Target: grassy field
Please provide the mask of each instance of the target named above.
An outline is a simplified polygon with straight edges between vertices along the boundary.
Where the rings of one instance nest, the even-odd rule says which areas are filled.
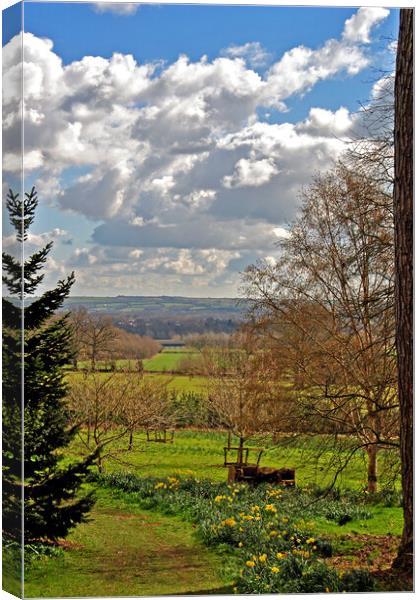
[[[190,357],[192,358],[199,356],[199,352],[189,349],[180,349],[175,350],[164,349],[160,353],[149,359],[143,360],[143,365],[146,371],[176,371],[183,359]]]
[[[225,432],[211,431],[180,430],[175,432],[173,443],[147,442],[145,432],[135,433],[133,451],[120,456],[118,461],[108,460],[106,464],[106,472],[128,471],[140,476],[167,476],[177,474],[185,475],[192,474],[196,477],[209,479],[214,482],[227,480],[227,469],[223,465],[227,436]],[[287,467],[296,468],[296,481],[298,486],[315,485],[325,487],[330,483],[335,472],[332,465],[337,466],[340,460],[344,460],[345,456],[326,450],[316,458],[324,441],[322,437],[307,438],[303,437],[297,443],[294,439],[289,446],[286,437],[281,445],[272,445],[270,437],[258,440],[250,440],[249,447],[265,448],[261,459],[260,466]],[[337,488],[360,490],[364,488],[366,482],[365,477],[366,469],[364,452],[359,451],[337,479]],[[387,487],[387,468],[380,459],[380,485]],[[256,460],[256,452],[251,452],[249,458],[250,463]],[[118,447],[125,447],[127,440],[119,441]],[[72,449],[77,453],[78,447]]]
[[[176,371],[181,361],[187,357],[195,357],[200,355],[195,349],[187,348],[165,348],[150,358],[142,359],[144,369],[149,372],[153,372]],[[136,371],[138,368],[138,359],[127,359],[121,358],[113,360],[113,364],[117,370],[131,370]],[[111,360],[98,360],[95,367],[100,370],[110,370]],[[90,361],[86,360],[82,360],[78,362],[78,369],[86,369],[90,368]]]
[[[98,500],[92,512],[89,522],[78,526],[62,545],[66,550],[57,556],[38,559],[32,562],[26,573],[25,597],[33,598],[40,597],[143,596],[161,594],[183,594],[188,593],[203,594],[224,592],[227,582],[221,578],[223,557],[207,548],[195,538],[193,527],[176,518],[143,510],[126,502],[123,496],[115,497],[110,491],[98,488],[97,492]]]
[[[174,390],[177,392],[192,392],[206,394],[207,392],[208,386],[206,377],[198,376],[172,374],[154,373],[146,373],[144,377],[149,377],[161,382],[166,382],[169,390]],[[72,371],[67,372],[66,376],[70,382],[74,379],[81,378],[84,376],[82,371]],[[100,371],[96,373],[98,377],[109,377],[111,373],[101,372]],[[131,373],[117,373],[115,377],[129,377]]]
[[[339,464],[346,461],[346,453],[326,448],[327,438],[322,436],[285,437],[273,444],[271,436],[247,441],[247,445],[264,449],[260,464],[264,466],[295,468],[298,489],[284,501],[277,496],[265,500],[263,487],[248,488],[236,497],[226,484],[228,470],[223,465],[227,436],[223,431],[190,429],[176,430],[173,443],[148,442],[144,432],[136,432],[132,452],[118,453],[127,447],[128,439],[120,439],[112,449],[117,453],[105,461],[105,475],[115,476],[115,480],[133,477],[140,483],[137,491],[106,483],[106,477],[94,484],[98,498],[89,522],[76,527],[55,555],[36,559],[27,567],[25,597],[132,596],[144,595],[229,593],[235,588],[234,579],[242,582],[242,593],[261,593],[266,591],[250,572],[242,577],[237,560],[239,552],[242,562],[251,558],[244,553],[242,542],[257,556],[269,553],[270,565],[276,568],[276,554],[283,543],[294,561],[293,551],[306,552],[307,548],[295,547],[289,532],[276,548],[270,530],[286,527],[281,520],[275,525],[268,523],[271,513],[260,512],[265,529],[254,523],[247,538],[246,530],[250,523],[240,516],[252,512],[257,504],[278,502],[278,518],[291,515],[295,536],[301,545],[300,531],[315,538],[323,538],[333,549],[332,555],[322,556],[327,569],[347,570],[367,568],[374,572],[388,568],[396,551],[403,524],[402,510],[395,498],[387,503],[385,493],[373,504],[365,505],[366,457],[363,451],[357,451],[336,480],[337,501],[332,496],[326,511],[322,512],[319,503],[308,509],[305,503],[312,506],[318,488],[325,488],[330,484]],[[180,392],[207,393],[207,378],[168,373],[186,353],[177,350],[164,352],[150,359],[152,367],[145,377],[167,382],[168,388]],[[391,485],[383,451],[379,460],[379,488],[385,490]],[[257,562],[262,575],[276,592],[276,572]],[[68,462],[82,454],[82,442],[76,438],[65,457]],[[317,577],[328,587],[317,556],[310,556],[307,569],[320,569]],[[226,498],[230,493],[234,504],[223,506],[215,498]],[[67,373],[70,381],[83,376],[82,372]],[[345,489],[348,498],[357,498],[352,506],[342,497]],[[183,482],[191,481],[191,487],[181,492]],[[340,520],[348,509],[351,514],[349,519]],[[178,481],[173,490],[170,485],[171,477]],[[254,462],[257,454],[250,453],[249,461]],[[115,377],[130,377],[125,373],[117,373]],[[110,373],[99,373],[98,377],[107,377]]]

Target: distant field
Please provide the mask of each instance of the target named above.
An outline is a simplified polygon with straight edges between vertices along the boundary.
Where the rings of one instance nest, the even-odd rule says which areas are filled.
[[[142,359],[143,366],[146,371],[154,372],[171,371],[176,371],[181,361],[187,357],[195,357],[200,355],[195,349],[184,347],[181,348],[172,348],[168,349],[164,348],[161,352],[148,359]],[[114,364],[117,370],[132,370],[136,371],[138,367],[138,359],[131,359],[101,360],[96,361],[96,368],[99,370],[109,370],[111,362]],[[90,360],[78,361],[78,369],[86,369],[90,368]]]
[[[176,371],[183,359],[187,357],[196,357],[200,355],[196,350],[180,348],[174,350],[165,349],[160,353],[149,359],[144,359],[143,364],[146,371]]]
[[[168,389],[177,391],[178,392],[193,392],[206,394],[208,389],[206,377],[198,376],[164,374],[160,373],[146,373],[144,377],[149,377],[159,381],[166,381],[168,385]],[[74,378],[79,378],[83,377],[83,373],[80,371],[76,372],[72,371],[67,373],[67,376],[70,382]],[[131,373],[117,373],[116,377],[129,377]],[[101,372],[97,372],[98,376],[103,377],[108,377],[111,373]]]

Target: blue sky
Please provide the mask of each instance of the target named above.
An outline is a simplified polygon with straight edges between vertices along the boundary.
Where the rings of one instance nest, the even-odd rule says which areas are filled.
[[[133,55],[140,62],[149,62],[163,59],[169,63],[175,61],[181,53],[188,55],[191,60],[198,60],[205,54],[211,59],[218,56],[221,49],[233,45],[239,46],[250,41],[259,41],[275,59],[279,59],[285,51],[302,43],[315,48],[329,38],[339,37],[345,20],[355,13],[355,8],[254,6],[168,5],[142,5],[135,14],[126,16],[108,12],[99,14],[92,3],[49,3],[28,2],[25,6],[25,28],[36,35],[53,39],[55,50],[67,64],[88,54],[109,57],[115,52]],[[319,99],[326,108],[336,109],[342,102],[343,96],[348,95],[348,107],[356,111],[360,102],[367,102],[374,74],[364,73],[352,78],[341,77],[339,81],[328,81],[312,90],[312,98],[295,98],[293,119],[297,120],[305,114],[311,101]],[[375,30],[375,36],[370,48],[373,69],[384,67],[384,48],[396,35],[398,11],[394,10]]]
[[[398,11],[389,9],[187,5],[144,5],[126,14],[87,3],[25,3],[26,106],[29,112],[25,125],[26,188],[36,182],[41,198],[33,245],[50,235],[56,240],[50,272],[52,278],[74,268],[77,276],[76,294],[168,293],[198,296],[237,295],[239,271],[258,258],[275,259],[275,240],[284,235],[299,206],[299,192],[317,170],[329,169],[349,140],[362,128],[358,108],[373,101],[372,88],[392,68],[394,55],[389,43],[396,38]],[[4,12],[5,78],[8,89],[13,89],[13,66],[18,56],[16,7]],[[5,173],[11,183],[16,175],[16,148],[6,147]],[[16,125],[13,115],[16,103],[10,91],[10,133]]]

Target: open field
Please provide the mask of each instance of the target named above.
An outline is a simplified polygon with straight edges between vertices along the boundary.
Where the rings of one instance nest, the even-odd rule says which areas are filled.
[[[248,440],[246,446],[264,449],[260,466],[296,468],[296,489],[271,493],[265,486],[239,486],[241,493],[226,485],[227,469],[223,464],[227,433],[218,429],[177,429],[172,443],[148,442],[145,432],[134,433],[133,450],[127,453],[128,435],[108,447],[112,455],[105,459],[103,475],[88,484],[95,487],[98,499],[89,522],[78,526],[54,554],[36,559],[28,566],[26,596],[31,597],[186,594],[191,593],[261,593],[273,591],[356,591],[401,589],[401,582],[386,582],[381,573],[390,567],[398,545],[403,523],[398,493],[387,491],[391,484],[385,451],[379,454],[379,494],[373,500],[364,495],[366,484],[366,457],[363,451],[356,452],[337,478],[333,494],[323,495],[332,482],[337,467],[348,459],[345,451],[333,451],[330,437],[318,435],[283,436],[274,442],[271,435]],[[158,372],[145,372],[144,377],[167,382],[168,388],[180,393],[206,394],[207,378]],[[175,365],[184,352],[165,351],[153,358],[155,365]],[[76,438],[63,459],[68,462],[83,454],[82,441]],[[302,569],[301,576],[287,576],[288,561],[299,561],[292,567]],[[340,576],[356,569],[354,582],[351,575],[344,588]],[[261,524],[248,522],[256,516],[256,506],[261,512]],[[69,382],[84,375],[80,372],[68,372]],[[135,376],[128,373],[115,373],[116,378]],[[248,460],[254,463],[257,453],[253,450]],[[311,539],[316,540],[308,550],[306,543]],[[98,377],[109,377],[110,373],[98,373]],[[98,475],[94,465],[91,474]]]
[[[160,353],[149,359],[145,359],[143,362],[144,369],[151,372],[156,371],[162,372],[163,371],[176,371],[183,359],[191,357],[192,358],[199,356],[199,354],[196,350],[182,348],[174,350],[164,349]]]
[[[305,585],[316,585],[300,591],[323,591],[330,580],[340,586],[340,573],[354,569],[363,569],[372,573],[375,589],[383,589],[382,570],[389,567],[396,550],[402,525],[402,509],[397,506],[386,506],[383,500],[373,505],[366,503],[360,494],[339,499],[334,496],[314,502],[310,491],[286,490],[282,492],[268,486],[252,488],[245,485],[229,486],[194,478],[184,470],[184,475],[166,478],[125,476],[116,471],[115,477],[105,476],[88,486],[94,486],[97,500],[88,522],[78,526],[51,556],[41,556],[30,562],[26,572],[25,597],[53,597],[230,593],[254,587],[253,568],[242,568],[254,553],[256,573],[260,573],[268,590],[259,589],[259,593],[292,583],[273,579],[273,565],[279,565],[290,556],[304,554],[306,563],[318,574]],[[349,522],[340,524],[337,512],[348,515]],[[304,567],[302,582],[311,571]],[[326,573],[322,565],[331,570]]]
[[[149,372],[177,371],[181,361],[187,357],[195,357],[200,355],[196,350],[189,348],[175,348],[165,349],[150,358],[142,359],[143,368]],[[114,360],[96,360],[96,370],[105,370],[110,371],[111,363],[116,370],[127,371],[138,371],[138,359],[119,358]],[[78,369],[89,369],[91,365],[89,360],[80,360],[78,363]],[[70,364],[67,370],[71,370]]]
[[[391,565],[402,529],[403,518],[397,495],[382,494],[373,502],[362,493],[365,469],[363,453],[359,454],[343,472],[337,483],[342,492],[317,499],[317,486],[325,487],[332,478],[328,467],[331,456],[326,452],[317,461],[311,460],[321,442],[319,438],[302,438],[300,447],[273,446],[268,437],[261,464],[267,466],[290,466],[296,468],[297,489],[281,491],[265,486],[249,487],[245,484],[231,487],[226,485],[227,470],[223,465],[224,432],[183,430],[175,432],[174,443],[147,442],[144,433],[135,434],[133,451],[105,462],[105,475],[87,485],[94,486],[98,500],[87,523],[79,525],[51,556],[39,557],[30,564],[27,571],[26,597],[48,597],[230,593],[238,590],[244,593],[289,589],[295,580],[301,585],[316,585],[315,591],[324,591],[330,584],[341,590],[340,573],[358,569],[369,570],[365,584],[380,589],[401,589],[402,584],[385,582],[381,573]],[[295,552],[307,555],[303,573],[317,573],[306,584],[305,577],[292,580],[275,580],[277,555],[288,560],[289,552],[291,561]],[[265,588],[253,579],[252,569],[240,569],[253,556],[268,556],[268,565],[256,562],[256,573],[261,573]],[[255,509],[263,511],[261,526],[240,515],[247,514],[257,516]],[[74,443],[65,460],[71,460],[80,454],[80,447]],[[280,528],[285,530],[279,538],[271,539],[272,531],[279,535]],[[313,549],[307,547],[307,539],[316,539]],[[125,446],[127,440],[121,440],[119,447]]]

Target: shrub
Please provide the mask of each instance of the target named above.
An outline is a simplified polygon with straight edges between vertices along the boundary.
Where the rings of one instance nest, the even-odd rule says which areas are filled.
[[[361,570],[355,569],[356,570],[349,571],[343,574],[340,581],[340,591],[353,592],[367,592],[374,591],[375,587],[373,578],[369,571],[365,570]]]

